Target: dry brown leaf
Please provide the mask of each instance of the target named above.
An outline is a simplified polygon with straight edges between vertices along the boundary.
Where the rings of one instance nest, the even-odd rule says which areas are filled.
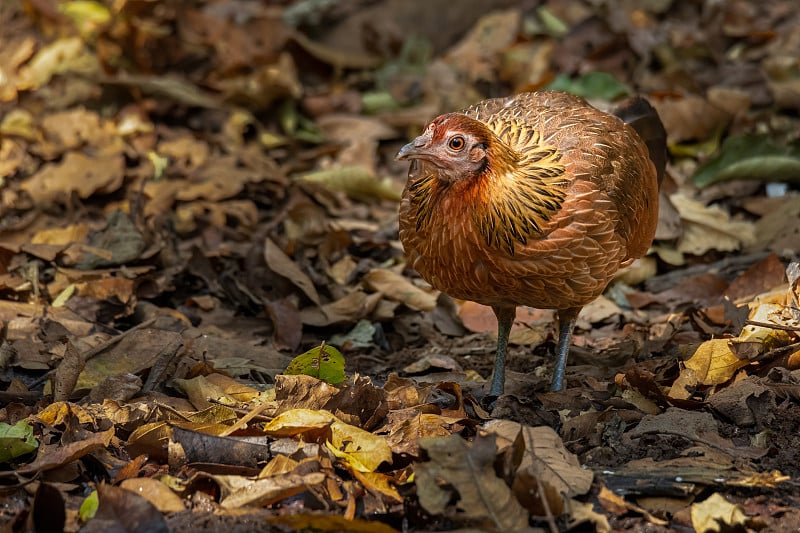
[[[238,195],[248,183],[256,183],[264,181],[265,175],[249,168],[242,168],[234,157],[221,157],[209,161],[193,174],[191,181],[183,181],[175,196],[180,201],[190,201],[204,199],[212,202],[226,200]]]
[[[514,43],[518,35],[522,19],[520,11],[516,9],[494,12],[485,15],[477,22],[472,30],[463,38],[461,42],[451,49],[445,60],[472,81],[492,81],[496,76],[495,72],[501,52]]]
[[[357,470],[351,470],[354,475],[367,489],[380,494],[392,502],[399,503],[403,502],[403,497],[398,493],[396,488],[391,483],[392,477],[388,475],[376,472],[361,472]]]
[[[53,391],[53,400],[56,402],[64,402],[68,401],[75,388],[78,378],[84,367],[85,361],[81,353],[77,350],[72,342],[67,341],[64,355],[55,372],[52,383]]]
[[[126,448],[130,456],[146,455],[155,460],[166,460],[167,458],[165,451],[173,429],[166,422],[150,422],[142,424],[135,428],[127,440]]]
[[[106,194],[116,191],[122,184],[124,176],[124,156],[117,154],[100,154],[91,156],[76,152],[68,152],[61,162],[44,165],[41,170],[22,183],[20,187],[29,194],[35,203],[45,207],[57,202],[67,202],[72,193],[77,193],[79,197],[85,199],[97,193]]]
[[[109,376],[127,373],[136,374],[152,367],[161,357],[176,352],[183,343],[183,339],[179,333],[163,330],[147,328],[133,332],[114,345],[87,361],[76,386],[76,390],[91,389]]]
[[[749,268],[737,278],[733,280],[723,295],[732,301],[747,297],[751,297],[768,291],[785,283],[786,279],[785,267],[783,263],[776,254],[771,254]]]
[[[315,472],[304,475],[288,474],[255,480],[242,476],[230,476],[220,475],[212,477],[222,490],[223,495],[220,502],[221,507],[228,509],[233,509],[248,505],[257,505],[264,506],[272,504],[295,495],[306,490],[309,486],[320,485],[325,479],[325,474],[321,472]]]
[[[259,478],[266,478],[285,474],[293,471],[299,464],[299,462],[282,454],[277,454],[267,463],[258,475]]]
[[[231,396],[227,394],[224,388],[210,382],[206,377],[201,375],[190,379],[175,379],[174,384],[187,396],[194,407],[199,410],[207,408],[218,402],[228,405],[236,405],[237,401]]]
[[[121,303],[129,303],[133,297],[134,288],[136,283],[134,279],[130,279],[123,277],[109,276],[98,279],[77,283],[75,283],[75,288],[79,295],[97,300],[107,300],[111,298],[117,298]]]
[[[94,533],[116,531],[124,531],[130,527],[132,522],[142,531],[164,532],[168,530],[163,514],[145,498],[131,491],[103,483],[97,486],[99,501],[99,506],[95,515],[84,529],[89,533]],[[136,517],[134,523],[130,517]]]
[[[569,522],[571,528],[587,522],[593,525],[597,533],[608,533],[612,531],[611,527],[606,516],[594,510],[594,505],[590,502],[582,502],[572,499],[570,503],[571,516]]]
[[[209,144],[189,134],[184,134],[175,138],[162,140],[158,145],[158,154],[169,157],[171,167],[175,168],[178,172],[187,174],[194,171],[203,165],[208,160],[210,149]]]
[[[394,201],[399,201],[402,191],[395,181],[389,178],[379,179],[370,167],[360,164],[352,164],[303,174],[298,179],[306,182],[319,184],[332,191],[340,191],[357,200],[366,201],[373,199],[382,199]],[[374,149],[370,150],[359,146],[359,152],[371,153]]]
[[[415,286],[405,277],[393,271],[386,269],[373,269],[364,276],[364,281],[370,289],[381,293],[390,299],[404,304],[412,309],[418,310],[429,311],[435,308],[436,304],[436,294],[427,292]]]
[[[516,445],[521,447],[523,455],[517,470],[512,487],[517,497],[530,512],[540,515],[548,515],[548,510],[557,516],[566,512],[568,499],[573,496],[585,494],[591,486],[594,474],[589,470],[581,468],[580,463],[575,455],[567,451],[559,435],[550,426],[531,427],[507,420],[493,420],[484,425],[484,430],[501,436],[505,442],[502,446]],[[542,504],[541,497],[547,498],[547,507]]]
[[[101,152],[107,154],[116,154],[124,151],[124,146],[113,121],[103,119],[98,112],[78,107],[48,114],[43,117],[41,123],[42,132],[45,137],[38,149],[48,153],[60,154],[67,150],[81,151],[85,146],[90,146],[93,152]]]
[[[272,453],[269,443],[261,439],[252,439],[227,436],[230,426],[216,423],[205,423],[177,422],[173,424],[170,438],[167,444],[169,455],[180,457],[182,463],[224,464],[255,469],[262,462],[267,460]]]
[[[787,251],[794,250],[800,233],[800,195],[790,195],[784,198],[779,207],[771,209],[767,212],[755,223],[756,239],[747,249],[751,251],[766,249],[782,255]]]
[[[114,401],[125,402],[132,398],[142,390],[143,383],[140,377],[134,374],[127,373],[109,376],[92,389],[87,397],[88,401],[96,405]]]
[[[679,212],[684,224],[684,232],[679,240],[677,248],[679,252],[701,255],[710,250],[725,251],[732,251],[752,245],[756,241],[755,226],[749,222],[732,220],[729,214],[717,206],[707,206],[681,193],[670,195],[670,199]]]
[[[69,225],[62,228],[47,228],[40,231],[31,237],[30,244],[36,244],[57,245],[62,246],[85,241],[88,236],[90,229],[87,224],[75,224]]]
[[[367,316],[374,311],[383,298],[381,293],[368,294],[362,291],[356,290],[337,300],[318,307],[308,307],[300,310],[300,317],[304,324],[315,326],[325,326],[346,323],[353,323]]]
[[[311,280],[289,256],[276,244],[268,237],[265,241],[265,248],[264,255],[267,266],[274,272],[286,278],[305,293],[311,301],[320,306],[320,299],[315,286]]]
[[[242,403],[249,402],[259,396],[260,391],[241,382],[229,376],[219,373],[212,373],[205,376],[206,380],[211,384],[221,390],[227,395]]]
[[[48,83],[54,75],[72,71],[88,74],[101,72],[100,64],[95,53],[92,53],[80,37],[73,36],[56,40],[41,48],[26,65],[20,68],[16,85],[18,90],[34,90]]]
[[[392,460],[391,450],[384,437],[363,430],[359,428],[342,422],[337,419],[331,426],[332,434],[330,440],[325,443],[330,451],[337,457],[344,460],[354,470],[362,472],[372,472],[379,467],[381,463],[391,464]]]
[[[132,478],[123,480],[119,487],[144,497],[162,513],[170,513],[184,511],[186,508],[181,497],[176,494],[165,484],[153,478]]]
[[[645,509],[626,500],[613,492],[603,485],[598,495],[598,500],[605,509],[619,516],[625,514],[629,511],[632,511],[643,515],[648,522],[663,526],[668,526],[670,522],[653,516],[650,512]]]
[[[445,437],[420,439],[420,445],[428,454],[430,461],[414,465],[419,502],[425,510],[434,515],[444,514],[453,501],[453,488],[459,495],[453,506],[457,509],[455,513],[448,513],[449,519],[480,524],[498,531],[511,532],[528,527],[528,513],[520,504],[507,484],[496,475],[493,465],[497,455],[497,447],[494,436],[477,436],[471,446],[458,434]]]
[[[112,427],[105,431],[89,434],[79,441],[65,444],[55,444],[40,446],[37,457],[33,462],[18,468],[16,472],[23,475],[46,471],[58,468],[98,450],[109,446],[115,433],[116,428]]]
[[[656,108],[668,134],[668,140],[670,144],[692,141],[706,141],[716,132],[721,130],[730,120],[728,113],[710,104],[705,98],[696,95],[686,94],[679,98],[654,99],[650,102]]]
[[[353,379],[336,386],[331,385],[317,378],[305,375],[275,375],[275,398],[279,405],[278,412],[293,409],[322,409],[332,413],[343,422],[369,430],[382,422],[388,410],[385,390],[374,385],[370,378],[356,374]]]
[[[96,424],[97,421],[91,412],[83,407],[73,403],[63,402],[54,402],[45,407],[36,417],[43,423],[50,426],[55,426],[65,424],[71,420],[80,424]]]
[[[366,171],[375,180],[378,141],[396,138],[397,133],[383,121],[374,117],[332,113],[320,116],[317,122],[323,133],[329,138],[344,145],[343,149],[338,153],[336,163],[338,167],[346,167],[350,166],[363,167]]]
[[[434,413],[425,413],[420,407],[411,407],[409,408],[391,410],[387,418],[387,424],[379,431],[386,434],[386,439],[394,454],[401,455],[405,454],[414,457],[420,457],[419,441],[423,438],[450,436],[458,426],[464,422],[463,417],[446,416]]]

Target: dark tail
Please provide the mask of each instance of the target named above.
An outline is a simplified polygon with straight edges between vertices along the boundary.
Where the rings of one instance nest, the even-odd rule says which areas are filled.
[[[643,97],[631,97],[620,103],[614,111],[615,115],[634,128],[647,145],[650,157],[654,164],[657,171],[659,187],[663,179],[667,160],[666,131],[655,109]]]

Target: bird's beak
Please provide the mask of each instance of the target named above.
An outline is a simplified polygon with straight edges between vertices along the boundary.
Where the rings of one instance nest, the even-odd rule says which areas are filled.
[[[411,142],[402,147],[396,156],[395,160],[406,160],[415,158],[429,153],[428,147],[431,140],[430,134],[426,133],[418,137]]]
[[[417,149],[414,145],[414,141],[403,146],[397,154],[395,158],[397,161],[406,160],[413,156],[417,154]]]

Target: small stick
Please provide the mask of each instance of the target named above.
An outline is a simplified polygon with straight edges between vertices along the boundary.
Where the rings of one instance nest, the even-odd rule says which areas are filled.
[[[265,403],[253,409],[228,428],[220,433],[219,432],[219,436],[227,436],[231,434],[239,429],[244,427],[248,422],[261,414],[265,410],[271,406],[267,403]]]
[[[771,323],[750,320],[746,320],[744,325],[749,325],[754,326],[761,327],[778,330],[794,332],[796,331],[800,331],[800,326],[793,326]]]

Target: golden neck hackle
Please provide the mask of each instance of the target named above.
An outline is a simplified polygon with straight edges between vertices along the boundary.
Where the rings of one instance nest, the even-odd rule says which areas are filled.
[[[415,166],[420,175],[414,180],[409,190],[412,201],[418,211],[416,225],[418,231],[431,221],[434,213],[446,196],[457,195],[460,205],[471,214],[471,219],[487,245],[504,250],[510,255],[514,254],[517,243],[524,246],[531,239],[541,234],[541,230],[561,206],[566,194],[565,168],[560,161],[561,155],[554,147],[543,144],[539,133],[517,121],[507,121],[484,123],[469,119],[474,130],[481,129],[480,134],[486,138],[486,164],[480,173],[470,178],[451,183],[437,179],[435,167],[421,164]]]

